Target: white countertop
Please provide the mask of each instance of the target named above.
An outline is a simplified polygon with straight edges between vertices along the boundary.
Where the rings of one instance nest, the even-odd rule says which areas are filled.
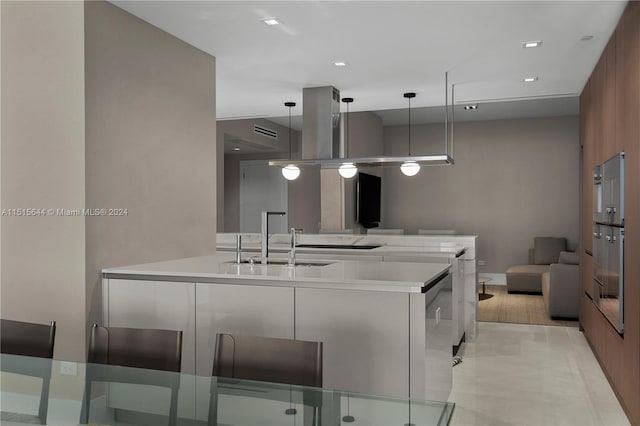
[[[449,264],[431,263],[378,262],[342,261],[328,261],[326,266],[299,266],[291,267],[287,265],[235,264],[233,254],[219,254],[215,255],[190,258],[136,265],[103,269],[103,273],[106,278],[157,280],[229,284],[322,288],[419,293],[430,284],[436,281],[451,268]]]
[[[414,255],[437,256],[447,257],[453,255],[458,255],[464,251],[464,247],[404,247],[380,245],[382,246],[370,249],[353,249],[309,247],[296,247],[296,253],[324,253],[329,254],[333,253],[348,254],[366,255],[385,256],[407,254]],[[269,251],[281,253],[290,251],[290,245],[279,243],[273,243],[269,244]],[[262,249],[259,244],[243,244],[242,249],[246,251],[258,252]],[[225,251],[231,250],[235,251],[235,245],[221,243],[217,245],[217,249]]]
[[[300,247],[296,248],[297,253],[346,254],[384,256],[403,255],[439,257],[459,256],[465,252],[465,246],[449,242],[413,245],[409,245],[411,238],[400,239],[396,236],[394,243],[389,243],[389,236],[363,236],[321,235],[303,234],[298,237],[298,244],[340,244],[367,245],[379,245],[379,247],[367,249],[318,248]],[[269,250],[275,253],[289,252],[290,248],[290,236],[286,234],[276,234],[269,237]],[[237,234],[227,233],[217,233],[216,245],[219,250],[227,251],[236,249],[235,240]],[[260,242],[261,236],[257,234],[242,234],[242,249],[248,251],[260,251]]]

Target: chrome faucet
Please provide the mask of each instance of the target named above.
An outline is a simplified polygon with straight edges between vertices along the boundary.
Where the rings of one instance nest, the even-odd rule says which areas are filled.
[[[262,211],[261,216],[262,222],[261,231],[261,264],[268,264],[268,238],[269,234],[268,229],[268,217],[271,215],[277,215],[282,216],[286,215],[286,212],[276,212]]]
[[[236,239],[236,262],[237,264],[241,264],[241,254],[242,250],[241,243],[241,234],[237,234]]]
[[[291,248],[289,253],[288,264],[290,266],[295,266],[296,262],[296,252],[297,238],[296,229],[292,227],[291,230]]]

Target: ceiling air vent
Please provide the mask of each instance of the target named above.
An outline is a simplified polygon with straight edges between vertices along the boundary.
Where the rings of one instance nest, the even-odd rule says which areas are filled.
[[[254,125],[254,133],[274,139],[278,139],[278,132],[275,130],[269,129],[258,125]]]

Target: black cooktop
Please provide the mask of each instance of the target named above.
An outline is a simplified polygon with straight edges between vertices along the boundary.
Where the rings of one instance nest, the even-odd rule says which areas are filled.
[[[368,245],[334,244],[299,244],[295,247],[302,248],[313,248],[336,249],[350,249],[367,250],[377,248],[381,245]]]

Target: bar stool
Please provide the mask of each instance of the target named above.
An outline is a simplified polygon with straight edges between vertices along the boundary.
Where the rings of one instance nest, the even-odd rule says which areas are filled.
[[[46,424],[52,363],[54,348],[56,325],[55,320],[47,325],[3,319],[0,322],[0,352],[6,354],[43,358],[49,361],[39,360],[17,360],[11,359],[3,360],[2,370],[8,372],[36,377],[41,377],[43,381],[42,386],[38,414],[38,418],[42,424]]]
[[[169,426],[175,426],[177,421],[177,402],[180,379],[179,374],[145,374],[143,370],[133,373],[131,369],[103,368],[99,365],[130,367],[142,369],[159,370],[179,373],[181,368],[182,336],[182,331],[108,327],[104,327],[94,324],[91,331],[85,389],[80,423],[88,423],[91,398],[91,389],[93,381],[140,384],[168,387],[171,391],[171,398],[169,416]]]
[[[217,334],[212,376],[231,378],[254,380],[303,386],[322,387],[322,342],[313,342],[285,339],[241,335]],[[320,420],[320,410],[322,399],[319,395],[311,395],[305,391],[303,395],[303,405],[313,407],[312,424],[322,424]],[[212,380],[209,413],[209,426],[217,425],[218,398],[217,381],[215,377]],[[288,409],[286,414],[295,414],[295,409]]]

